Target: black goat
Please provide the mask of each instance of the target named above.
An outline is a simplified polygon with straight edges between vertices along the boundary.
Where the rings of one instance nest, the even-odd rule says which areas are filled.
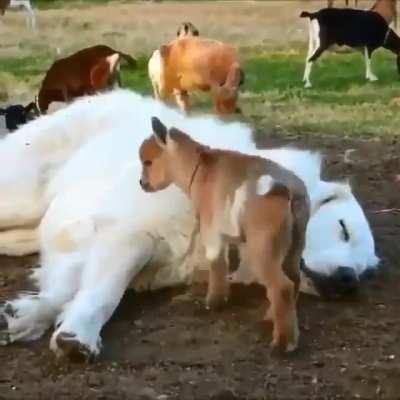
[[[32,102],[25,107],[22,105],[12,105],[5,108],[0,108],[0,115],[5,115],[6,128],[11,132],[17,129],[19,125],[22,125],[33,119],[34,117],[38,115],[37,110],[36,104]]]
[[[302,12],[300,17],[305,18],[310,18],[309,33],[309,47],[303,80],[305,83],[305,87],[311,87],[310,76],[313,63],[321,56],[323,52],[331,46],[336,44],[340,46],[344,45],[358,49],[364,49],[366,64],[366,79],[370,81],[376,81],[377,77],[373,73],[371,69],[371,57],[373,52],[379,47],[383,47],[391,51],[397,55],[397,66],[400,74],[400,38],[388,25],[384,18],[376,12],[351,9],[342,9],[326,8],[314,13]]]

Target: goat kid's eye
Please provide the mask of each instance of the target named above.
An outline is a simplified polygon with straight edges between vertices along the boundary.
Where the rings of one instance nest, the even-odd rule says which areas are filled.
[[[150,160],[145,160],[143,163],[144,166],[149,167],[152,165],[152,161]]]

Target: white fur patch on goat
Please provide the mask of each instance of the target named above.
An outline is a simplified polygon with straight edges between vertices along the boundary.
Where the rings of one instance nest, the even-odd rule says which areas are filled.
[[[163,77],[164,71],[163,64],[160,52],[157,48],[153,53],[148,63],[148,74],[153,87],[153,91],[155,99],[159,99],[163,90]]]
[[[269,192],[272,188],[275,182],[275,180],[269,175],[263,175],[258,179],[257,184],[256,193],[259,195],[263,195]]]

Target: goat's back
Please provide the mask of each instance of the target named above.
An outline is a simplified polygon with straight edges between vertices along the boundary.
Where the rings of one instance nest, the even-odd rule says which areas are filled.
[[[385,36],[388,30],[388,26],[384,18],[376,12],[353,9],[344,9],[326,8],[310,15],[310,19],[317,19],[320,26],[321,35],[324,35],[329,43],[336,43],[340,45],[347,45],[355,47],[369,45],[379,47],[384,42]]]
[[[79,81],[89,81],[91,68],[100,61],[113,54],[118,52],[109,47],[104,45],[99,45],[81,50],[67,57],[55,61],[49,69],[42,83],[42,88],[48,89],[52,89],[54,86],[58,88],[61,81],[64,85],[67,81],[74,86],[82,83]]]

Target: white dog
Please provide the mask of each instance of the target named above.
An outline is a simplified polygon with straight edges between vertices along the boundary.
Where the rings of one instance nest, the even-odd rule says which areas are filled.
[[[369,268],[375,268],[378,262],[370,229],[363,213],[347,184],[320,181],[320,158],[318,154],[294,149],[256,150],[250,128],[240,123],[223,123],[211,116],[187,117],[150,98],[145,98],[128,91],[118,90],[111,93],[81,99],[64,109],[30,123],[0,142],[0,154],[4,165],[0,172],[0,249],[4,254],[23,255],[40,249],[42,266],[32,273],[38,288],[38,294],[22,294],[18,299],[6,302],[0,311],[0,343],[37,339],[54,323],[56,327],[49,346],[58,355],[68,355],[72,352],[86,355],[99,354],[101,341],[100,333],[103,326],[110,318],[129,284],[143,291],[192,281],[195,268],[201,263],[201,253],[196,245],[195,219],[186,197],[175,187],[155,194],[144,193],[139,185],[140,167],[137,147],[151,132],[150,117],[156,115],[169,126],[175,126],[191,134],[200,142],[217,147],[259,154],[276,160],[299,175],[306,183],[312,202],[313,212],[307,233],[304,270],[318,283],[319,278],[339,288],[357,285],[359,276]],[[252,280],[244,260],[232,279],[246,282]]]

